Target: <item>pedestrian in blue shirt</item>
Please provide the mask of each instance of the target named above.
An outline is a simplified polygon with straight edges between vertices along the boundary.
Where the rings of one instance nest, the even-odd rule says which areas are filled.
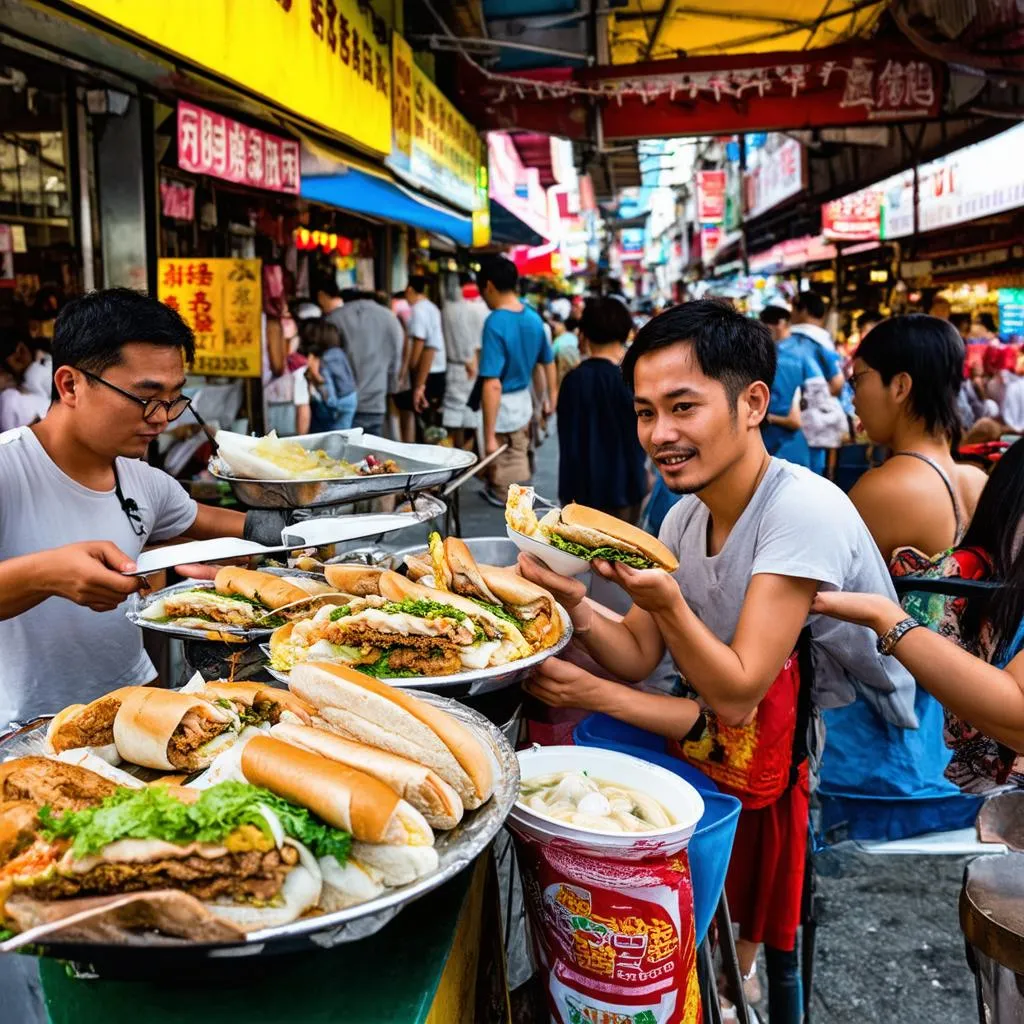
[[[310,384],[311,433],[351,429],[358,404],[358,395],[355,378],[347,356],[341,345],[341,338],[337,327],[329,320],[322,318],[303,322],[299,353],[307,357],[307,378]]]
[[[760,313],[760,320],[770,328],[777,350],[776,374],[772,385],[768,413],[761,428],[766,448],[770,454],[805,467],[810,466],[810,452],[802,427],[802,406],[805,383],[812,378],[822,378],[817,363],[798,346],[788,346],[784,343],[790,335],[790,312],[783,307],[770,305]]]
[[[531,476],[529,460],[529,428],[534,412],[530,386],[536,372],[544,378],[538,381],[538,392],[547,392],[543,402],[545,415],[551,416],[558,393],[553,351],[542,320],[534,310],[520,301],[517,293],[518,273],[514,264],[506,258],[495,256],[483,261],[476,278],[480,292],[491,311],[484,325],[479,366],[485,450],[488,456],[506,444],[506,450],[492,463],[489,486],[482,495],[490,503],[504,507],[509,483],[527,483]]]

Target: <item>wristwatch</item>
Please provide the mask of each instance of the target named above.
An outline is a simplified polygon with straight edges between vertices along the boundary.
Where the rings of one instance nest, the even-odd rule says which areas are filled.
[[[908,632],[922,624],[912,617],[908,617],[899,622],[878,638],[876,646],[879,653],[884,656],[891,656],[896,645]]]

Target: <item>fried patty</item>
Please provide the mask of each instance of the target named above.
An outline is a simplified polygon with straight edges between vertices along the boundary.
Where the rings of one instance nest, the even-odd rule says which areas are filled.
[[[34,840],[37,823],[36,805],[29,801],[9,801],[0,803],[0,866],[29,847]]]
[[[0,799],[7,801],[28,800],[38,807],[47,803],[56,814],[69,810],[79,810],[97,803],[117,790],[116,784],[86,769],[40,756],[27,756],[0,765]]]
[[[429,650],[458,651],[460,647],[454,640],[444,637],[431,637],[396,633],[377,630],[357,622],[344,624],[342,620],[331,624],[325,632],[325,639],[334,644],[353,646],[367,646],[383,648],[399,647]]]
[[[58,753],[66,750],[89,746],[103,746],[113,743],[113,725],[114,719],[121,705],[121,697],[109,696],[95,702],[73,717],[59,726],[52,738],[53,750]]]
[[[167,749],[168,760],[176,768],[193,770],[199,767],[197,753],[201,747],[230,728],[231,723],[211,720],[194,708],[185,715],[169,741]]]
[[[269,852],[251,851],[207,859],[197,854],[183,858],[171,858],[144,863],[104,863],[81,875],[55,874],[28,888],[32,895],[44,899],[57,899],[86,895],[99,895],[158,889],[182,890],[202,900],[225,898],[262,903],[271,901],[279,894],[285,878],[299,858],[294,847],[286,846]]]
[[[462,667],[461,659],[456,651],[452,650],[439,651],[439,655],[432,652],[405,647],[392,649],[388,659],[388,668],[394,671],[411,671],[423,676],[438,676],[455,674],[461,671]]]

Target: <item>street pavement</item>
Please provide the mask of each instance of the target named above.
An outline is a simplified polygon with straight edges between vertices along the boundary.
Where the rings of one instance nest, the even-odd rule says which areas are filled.
[[[820,908],[815,955],[814,983],[810,1006],[812,1024],[887,1024],[900,1020],[909,1024],[969,1024],[977,1019],[973,980],[966,963],[957,910],[965,859],[956,857],[885,856],[861,854],[850,843],[821,853],[816,859]],[[503,512],[486,504],[478,495],[478,484],[468,484],[461,498],[464,536],[504,536]],[[544,496],[557,499],[557,437],[553,435],[538,451],[534,486]],[[759,1005],[762,1020],[768,1020],[764,1002]]]

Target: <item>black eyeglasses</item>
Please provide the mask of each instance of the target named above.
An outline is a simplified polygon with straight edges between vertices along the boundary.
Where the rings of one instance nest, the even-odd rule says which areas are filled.
[[[171,401],[156,399],[147,399],[134,394],[87,370],[76,367],[82,374],[91,380],[102,384],[142,407],[142,417],[144,421],[151,422],[161,408],[165,411],[167,422],[172,422],[178,419],[185,411],[191,407],[191,399],[185,396],[181,396]]]
[[[849,376],[848,381],[853,391],[856,392],[858,386],[859,378],[867,375],[874,371],[870,367],[869,369],[854,373]]]

